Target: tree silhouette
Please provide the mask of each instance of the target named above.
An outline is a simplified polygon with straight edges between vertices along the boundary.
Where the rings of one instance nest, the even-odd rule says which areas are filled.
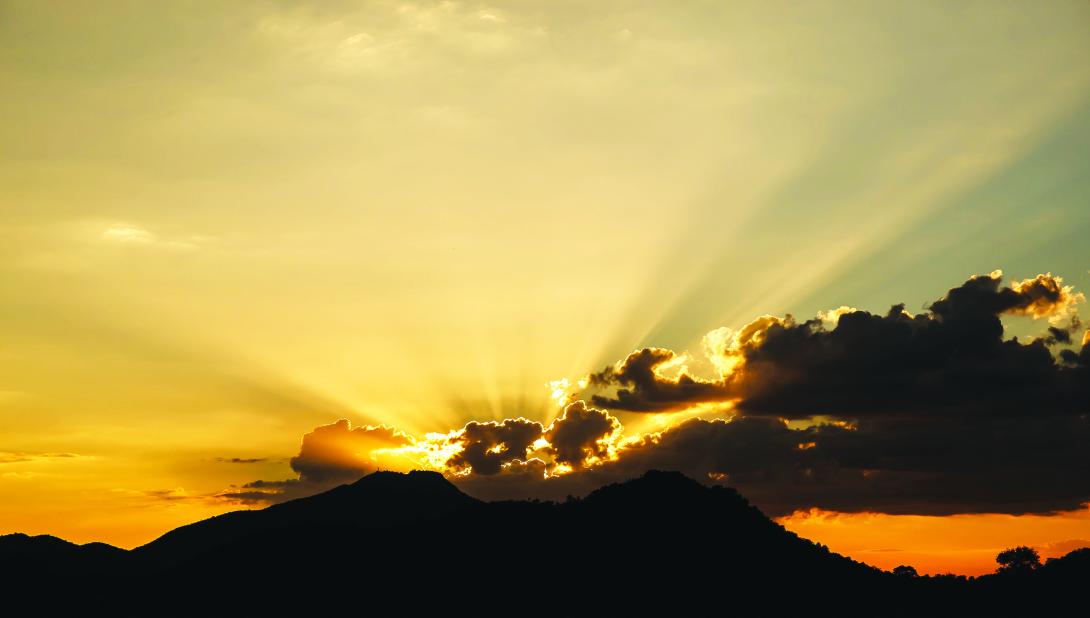
[[[918,573],[916,569],[912,566],[908,565],[901,565],[896,567],[891,571],[895,575],[905,577],[917,577]]]
[[[1032,571],[1041,566],[1040,558],[1036,550],[1027,546],[1020,546],[1001,551],[996,558],[996,562],[1000,565],[996,571],[1003,573],[1024,573]]]

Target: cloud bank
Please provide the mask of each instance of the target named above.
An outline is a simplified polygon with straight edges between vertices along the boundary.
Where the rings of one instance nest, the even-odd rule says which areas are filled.
[[[1000,271],[973,277],[930,305],[925,313],[913,316],[898,304],[882,315],[843,307],[835,312],[836,324],[829,328],[827,314],[804,322],[764,315],[737,331],[718,329],[705,337],[705,348],[721,375],[703,381],[682,371],[676,378],[663,377],[659,370],[676,357],[672,351],[653,348],[633,352],[627,359],[592,376],[591,385],[601,388],[615,387],[612,393],[591,395],[594,404],[611,409],[645,412],[672,411],[710,400],[732,400],[746,413],[797,419],[815,415],[860,416],[951,413],[1018,414],[1033,406],[1046,414],[1074,411],[1088,393],[1085,371],[1072,371],[1068,366],[1086,366],[1072,350],[1063,351],[1057,364],[1050,347],[1071,343],[1073,332],[1082,327],[1073,308],[1085,298],[1050,273],[1003,287]],[[1046,336],[1025,342],[1004,338],[1003,315],[1022,315],[1066,319],[1067,326],[1049,325]]]
[[[470,493],[483,498],[562,498],[654,468],[679,470],[696,478],[733,485],[772,516],[810,508],[849,512],[868,511],[902,514],[1045,513],[1079,508],[1090,499],[1090,363],[1090,334],[1084,333],[1075,308],[1086,299],[1051,273],[1004,285],[1000,271],[969,278],[915,316],[897,304],[881,315],[844,306],[800,323],[791,316],[761,316],[740,329],[717,328],[704,338],[705,351],[719,375],[704,377],[690,374],[686,355],[662,348],[645,348],[579,382],[560,416],[548,426],[523,418],[469,423],[459,430],[417,438],[387,427],[354,428],[345,419],[309,432],[291,466],[299,478],[282,481],[258,481],[223,494],[230,499],[271,501],[349,481],[383,464],[439,469]],[[629,436],[611,410],[657,414],[729,400],[734,409],[720,418],[694,418],[651,433]],[[1040,336],[1022,340],[1004,335],[1005,315],[1048,320]]]

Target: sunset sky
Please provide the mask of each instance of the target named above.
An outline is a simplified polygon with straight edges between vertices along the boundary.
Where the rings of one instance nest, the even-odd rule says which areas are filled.
[[[797,533],[882,568],[911,563],[923,572],[990,573],[997,550],[1024,543],[1056,556],[1090,541],[1088,411],[1090,350],[1080,318],[1090,279],[1090,4],[1083,2],[496,2],[129,2],[0,1],[0,533],[24,532],[133,547],[199,518],[313,492],[378,468],[438,468],[475,495],[563,497],[653,464],[729,483]],[[1003,320],[1004,332],[963,341],[947,359],[985,359],[948,373],[882,374],[835,337],[841,315],[867,316],[876,332],[912,332],[912,340],[858,342],[894,354],[944,350],[951,329]],[[903,459],[856,466],[864,449],[890,449],[893,434],[906,443]],[[985,393],[995,376],[1021,390]],[[648,384],[623,372],[643,362]]]

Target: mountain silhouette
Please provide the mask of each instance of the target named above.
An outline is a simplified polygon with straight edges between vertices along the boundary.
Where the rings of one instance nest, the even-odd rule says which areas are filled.
[[[444,516],[484,504],[463,493],[438,473],[426,471],[414,471],[409,473],[377,472],[366,476],[351,484],[342,485],[323,493],[271,506],[264,509],[232,512],[178,528],[133,552],[142,561],[158,565],[176,563],[231,544],[266,535],[306,530],[354,528],[375,530],[403,526]]]
[[[70,612],[110,615],[278,615],[335,612],[353,615],[608,615],[631,614],[702,615],[744,613],[769,615],[827,610],[842,615],[1004,615],[1025,607],[1039,613],[1074,599],[1090,570],[1090,550],[1077,551],[1029,573],[1007,573],[979,578],[896,576],[844,557],[783,529],[730,488],[704,485],[677,473],[653,471],[627,482],[605,486],[582,498],[559,503],[535,501],[483,502],[466,495],[438,473],[420,471],[407,473],[377,472],[324,493],[258,510],[232,512],[176,529],[131,552],[101,544],[75,545],[52,537],[0,536],[0,567],[7,607],[28,607],[42,615]]]

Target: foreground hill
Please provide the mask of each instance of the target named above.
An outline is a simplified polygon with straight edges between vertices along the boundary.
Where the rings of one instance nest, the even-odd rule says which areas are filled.
[[[309,614],[334,610],[359,615],[455,614],[496,615],[734,614],[747,608],[769,614],[820,609],[855,615],[943,615],[1014,612],[1022,603],[1038,612],[1073,597],[1090,571],[1090,552],[1074,553],[1027,575],[984,578],[910,578],[894,576],[836,554],[782,529],[729,488],[705,486],[676,473],[650,472],[640,478],[601,488],[584,498],[559,504],[533,501],[485,503],[463,494],[439,474],[380,472],[322,494],[258,510],[230,513],[176,529],[147,545],[128,552],[97,544],[76,546],[52,537],[0,537],[0,569],[9,602],[39,609],[46,615],[64,610],[123,615]]]

